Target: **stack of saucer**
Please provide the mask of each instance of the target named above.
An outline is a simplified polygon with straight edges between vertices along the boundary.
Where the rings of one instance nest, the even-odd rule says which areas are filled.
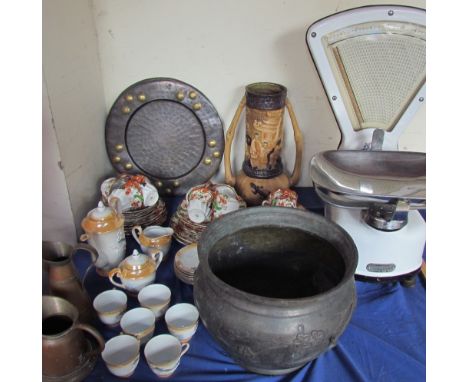
[[[194,277],[195,272],[199,264],[199,261],[197,247],[197,243],[193,243],[186,246],[181,249],[176,253],[174,261],[174,271],[177,278],[183,282],[188,284],[193,285]]]
[[[133,209],[125,211],[123,213],[125,219],[124,224],[125,235],[131,237],[132,233],[131,231],[133,227],[138,225],[144,228],[148,226],[155,225],[162,225],[166,221],[167,215],[167,210],[163,201],[160,198],[157,203],[153,206],[137,209]]]
[[[206,228],[210,222],[196,223],[190,220],[187,210],[187,201],[184,199],[171,219],[170,225],[174,232],[174,238],[180,243],[186,245],[197,242],[201,234]]]

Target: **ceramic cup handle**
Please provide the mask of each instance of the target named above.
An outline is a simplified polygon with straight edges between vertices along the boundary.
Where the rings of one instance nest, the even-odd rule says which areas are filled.
[[[180,356],[181,357],[189,350],[190,346],[190,344],[188,343],[184,343],[186,344],[182,344],[182,348]]]
[[[140,245],[141,245],[139,238],[142,232],[142,227],[140,226],[134,226],[132,229],[132,235],[137,243]]]
[[[100,353],[104,350],[105,342],[103,338],[99,332],[94,328],[86,324],[81,323],[77,323],[76,328],[87,332],[93,336],[96,340],[99,346],[99,353]]]
[[[158,251],[157,253],[151,254],[151,256],[156,263],[156,270],[157,270],[163,259],[163,253],[162,251]]]
[[[122,283],[118,283],[114,280],[114,276],[116,276],[120,278],[121,280],[121,274],[119,269],[117,268],[115,268],[110,271],[109,270],[108,277],[109,279],[112,284],[123,289],[126,289],[124,285]]]

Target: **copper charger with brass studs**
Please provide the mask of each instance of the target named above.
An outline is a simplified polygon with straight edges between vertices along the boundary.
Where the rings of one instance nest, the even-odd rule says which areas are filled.
[[[222,121],[213,105],[205,95],[191,85],[175,79],[167,78],[153,78],[138,82],[125,89],[117,98],[108,115],[105,130],[106,149],[112,164],[119,173],[143,174],[153,181],[161,195],[183,195],[193,186],[206,182],[215,174],[221,162],[224,149],[224,135]]]

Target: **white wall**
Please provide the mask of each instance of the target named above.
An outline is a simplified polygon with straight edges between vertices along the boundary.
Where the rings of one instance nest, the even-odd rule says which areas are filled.
[[[76,233],[65,176],[61,167],[61,161],[55,129],[53,125],[53,121],[48,98],[47,87],[43,78],[42,113],[42,163],[43,171],[42,194],[42,239],[52,241],[62,241],[73,244],[76,240]]]
[[[157,77],[173,77],[189,83],[200,89],[213,102],[227,129],[246,85],[252,82],[263,81],[279,82],[287,87],[305,139],[301,185],[311,185],[308,173],[308,162],[313,154],[322,150],[335,149],[339,142],[339,131],[305,43],[305,34],[308,26],[318,19],[339,11],[368,4],[381,4],[386,2],[375,1],[325,0],[318,1],[304,0],[180,0],[176,1],[152,0],[93,0],[106,106],[108,111],[116,97],[129,85],[144,78]],[[425,151],[425,109],[422,108],[402,138],[399,148],[403,150]],[[244,128],[241,124],[233,155],[238,169],[243,159],[244,141]],[[291,130],[286,128],[286,149],[283,156],[289,169],[293,168],[294,150]],[[400,1],[392,0],[391,3],[415,6],[425,8],[425,2],[420,0]],[[216,180],[224,179],[221,173]]]
[[[90,1],[60,0],[43,0],[43,69],[45,81],[49,96],[51,117],[54,123],[60,156],[76,227],[80,233],[80,222],[86,212],[97,204],[100,180],[113,171],[106,154],[104,138],[104,124],[107,111],[105,104],[94,20]],[[54,186],[47,174],[43,180],[46,193],[51,191]]]

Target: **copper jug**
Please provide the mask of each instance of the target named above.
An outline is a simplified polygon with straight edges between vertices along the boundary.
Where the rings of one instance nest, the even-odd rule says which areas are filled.
[[[301,133],[292,106],[286,96],[287,90],[284,86],[272,83],[255,83],[247,86],[245,95],[242,99],[229,128],[226,136],[225,155],[224,159],[226,183],[235,187],[240,196],[250,205],[260,205],[272,191],[291,187],[299,181],[301,166],[303,142]],[[290,177],[284,172],[281,157],[281,152],[283,141],[283,118],[285,106],[288,110],[293,129],[296,148],[296,155],[293,173]],[[235,177],[232,173],[230,153],[237,126],[242,112],[246,105],[246,135],[245,158],[241,170]]]
[[[62,298],[54,296],[43,296],[42,299],[42,371],[43,377],[56,378],[68,376],[75,372],[80,370],[87,361],[94,355],[104,349],[104,339],[94,327],[78,322],[78,310],[71,304]],[[84,335],[83,331],[88,332],[97,342],[97,346],[92,344]]]
[[[43,265],[48,276],[48,293],[64,298],[78,308],[80,321],[90,323],[95,316],[91,301],[87,293],[79,279],[75,268],[72,263],[72,259],[75,253],[80,249],[86,250],[91,256],[92,264],[94,264],[98,256],[97,252],[92,246],[82,243],[78,244],[74,247],[62,242],[43,241],[42,246],[42,251]],[[85,281],[86,273],[83,281]]]

